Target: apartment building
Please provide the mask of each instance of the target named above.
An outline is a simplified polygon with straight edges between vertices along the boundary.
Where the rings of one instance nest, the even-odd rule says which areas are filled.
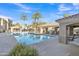
[[[2,17],[0,17],[0,31],[4,32],[2,31],[6,32],[10,31],[11,25],[12,25],[12,21],[8,18]]]

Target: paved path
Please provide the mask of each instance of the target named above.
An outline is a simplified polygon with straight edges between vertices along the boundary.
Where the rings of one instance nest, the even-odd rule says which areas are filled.
[[[0,55],[7,55],[10,51],[16,44],[16,39],[12,36],[8,34],[4,33],[0,33]]]
[[[70,54],[69,52],[70,50],[69,45],[60,44],[58,41],[58,36],[54,36],[53,39],[48,40],[34,45],[32,47],[36,48],[37,49],[40,56],[66,56]]]
[[[53,39],[49,40],[36,44],[31,47],[33,47],[37,49],[40,56],[79,56],[79,46],[73,45],[74,44],[70,44],[64,45],[66,44],[60,44],[58,41],[58,37],[56,35]]]

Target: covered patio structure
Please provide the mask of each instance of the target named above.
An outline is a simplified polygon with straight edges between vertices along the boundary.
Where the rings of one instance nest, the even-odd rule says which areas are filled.
[[[59,24],[57,23],[53,24],[46,24],[38,26],[37,29],[38,33],[43,34],[57,34],[58,32]]]
[[[11,32],[21,32],[21,30],[22,26],[19,24],[15,24],[15,25],[11,27]]]
[[[70,40],[70,37],[72,41],[74,38],[74,34],[78,34],[78,32],[74,32],[74,28],[75,28],[79,27],[79,14],[76,14],[71,16],[65,17],[61,19],[56,20],[59,24],[59,30],[60,28],[59,33],[59,42],[67,44]]]

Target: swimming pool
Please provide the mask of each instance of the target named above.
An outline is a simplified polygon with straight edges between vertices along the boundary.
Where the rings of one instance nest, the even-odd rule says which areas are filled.
[[[39,43],[40,42],[51,39],[54,37],[52,36],[46,35],[42,35],[30,34],[26,33],[24,34],[20,33],[22,34],[14,35],[14,36],[16,39],[18,43],[30,45],[31,44]]]

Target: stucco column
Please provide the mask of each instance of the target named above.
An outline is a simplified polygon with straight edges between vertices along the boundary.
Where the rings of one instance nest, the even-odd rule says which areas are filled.
[[[43,28],[40,28],[40,34],[43,34]]]
[[[66,44],[67,43],[66,36],[67,38],[66,33],[66,26],[64,25],[62,25],[58,28],[60,28],[59,35],[59,42],[62,43]]]
[[[3,19],[1,19],[1,26],[3,26]]]
[[[13,27],[11,27],[11,32],[13,32]]]

